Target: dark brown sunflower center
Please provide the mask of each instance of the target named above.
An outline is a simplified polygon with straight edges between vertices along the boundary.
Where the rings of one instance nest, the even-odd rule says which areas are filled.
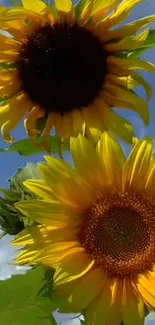
[[[92,103],[100,92],[107,72],[106,63],[106,54],[103,49],[102,45],[97,37],[93,36],[92,32],[77,25],[71,25],[56,23],[52,27],[50,24],[40,28],[32,33],[22,45],[20,52],[20,57],[17,63],[18,70],[23,89],[34,103],[39,104],[47,113],[52,112],[59,112],[63,113],[68,112],[76,108],[79,109]]]
[[[89,255],[95,259],[96,265],[101,267],[111,276],[122,276],[144,272],[150,270],[155,260],[155,205],[150,199],[144,199],[139,196],[132,194],[115,194],[96,200],[84,213],[83,218],[84,222],[79,235],[79,239]]]

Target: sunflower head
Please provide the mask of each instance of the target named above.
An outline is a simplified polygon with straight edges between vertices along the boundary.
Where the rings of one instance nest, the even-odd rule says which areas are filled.
[[[40,223],[23,232],[14,240],[13,245],[24,246],[16,260],[17,264],[43,265],[55,268],[54,281],[54,288],[55,296],[65,299],[64,306],[60,308],[60,312],[77,312],[82,311],[88,324],[101,325],[100,319],[105,325],[134,325],[143,325],[146,309],[154,310],[155,306],[155,189],[155,157],[152,153],[152,139],[136,140],[128,157],[125,156],[120,145],[113,136],[105,132],[98,143],[96,149],[89,140],[80,135],[76,138],[71,138],[71,148],[75,169],[69,165],[52,157],[45,157],[46,163],[38,164],[44,181],[29,180],[24,183],[27,188],[40,196],[43,200],[24,201],[16,204],[17,209],[22,213]]]
[[[22,4],[13,8],[1,7],[0,16],[0,28],[8,34],[0,36],[0,62],[2,66],[0,73],[0,97],[5,101],[0,110],[0,123],[3,137],[9,142],[14,141],[9,132],[16,127],[22,118],[26,116],[24,124],[27,133],[37,142],[40,135],[46,148],[50,149],[48,141],[51,130],[55,128],[58,139],[67,140],[72,136],[85,135],[92,140],[98,141],[103,131],[110,129],[125,141],[131,142],[134,132],[129,122],[115,113],[113,106],[119,109],[126,108],[139,113],[146,125],[149,121],[148,104],[132,90],[140,84],[144,86],[149,100],[151,95],[151,89],[147,82],[135,70],[142,69],[148,71],[155,72],[155,68],[153,64],[136,59],[130,58],[129,54],[133,51],[144,46],[149,33],[148,29],[141,32],[142,28],[155,20],[155,16],[146,17],[140,20],[127,24],[120,28],[116,26],[125,20],[135,5],[141,2],[141,0],[132,1],[128,0],[121,2],[117,0],[100,1],[94,0],[81,0],[78,4],[74,5],[71,0],[55,0],[55,5],[47,5],[44,1],[36,0],[22,0]],[[38,125],[39,121],[44,121],[44,127],[40,129]]]

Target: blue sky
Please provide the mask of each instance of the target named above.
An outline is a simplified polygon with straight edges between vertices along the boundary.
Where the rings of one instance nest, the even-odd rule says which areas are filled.
[[[22,157],[18,154],[14,153],[7,154],[1,153],[0,156],[0,186],[7,186],[6,180],[14,173],[17,168],[21,166],[25,166],[26,162],[32,162],[36,163],[39,161],[43,160],[43,156],[39,155],[28,157]],[[151,85],[153,89],[153,96],[150,104],[151,122],[147,129],[144,126],[142,122],[137,115],[129,111],[126,111],[122,114],[131,121],[135,127],[136,132],[138,136],[142,138],[147,135],[152,135],[155,139],[155,76],[150,73],[144,73],[147,80]],[[9,237],[4,240],[0,242],[0,279],[10,275],[13,272],[18,272],[19,270],[12,268],[7,264],[10,259],[14,256],[14,252],[9,245],[10,238]],[[128,20],[134,20],[147,15],[155,14],[155,0],[144,0],[142,4],[137,6]],[[25,137],[25,134],[22,123],[13,133],[17,140]],[[152,49],[145,54],[143,58],[154,63],[155,65],[155,49]],[[0,148],[8,147],[0,135]],[[10,5],[10,2],[6,0],[0,0],[0,5]],[[155,324],[155,321],[147,323],[151,325]],[[140,93],[143,97],[144,95],[140,89]],[[70,324],[67,321],[66,324]],[[153,27],[155,28],[155,24]]]

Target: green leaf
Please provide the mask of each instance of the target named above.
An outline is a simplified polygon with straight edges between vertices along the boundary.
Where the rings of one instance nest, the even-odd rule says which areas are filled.
[[[52,301],[46,297],[43,297],[38,294],[38,291],[41,286],[44,279],[44,270],[41,266],[40,268],[36,268],[29,271],[24,275],[18,275],[12,276],[12,278],[4,281],[0,281],[0,324],[11,325],[57,325],[52,315]]]
[[[143,46],[135,50],[128,54],[128,57],[133,58],[131,57],[136,58],[137,58],[141,56],[141,55],[145,53],[146,50],[155,46],[155,28],[154,30],[150,30],[147,38]]]
[[[53,288],[52,287],[54,273],[54,269],[50,268],[51,267],[46,267],[44,274],[44,279],[42,287],[40,288],[39,295],[43,296],[44,297],[48,297],[46,298],[52,299]]]
[[[0,148],[0,153],[4,153],[17,152],[22,156],[29,156],[46,152],[44,148],[35,145],[35,143],[30,139],[32,138],[28,138],[15,142],[12,144],[7,148]],[[58,153],[58,146],[57,137],[53,136],[50,137],[51,152],[54,153]],[[62,150],[69,151],[69,144],[63,143],[62,144]]]
[[[82,13],[83,9],[87,2],[87,0],[80,0],[75,6],[75,11],[76,19],[79,19]]]

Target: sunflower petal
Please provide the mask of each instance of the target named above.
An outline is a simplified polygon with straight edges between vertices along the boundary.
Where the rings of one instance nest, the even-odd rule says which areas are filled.
[[[45,2],[38,0],[32,0],[34,1],[28,0],[22,0],[22,4],[25,9],[36,12],[37,13],[41,14],[47,10],[47,6]]]
[[[133,142],[132,141],[132,137],[134,136],[134,131],[132,125],[125,119],[114,112],[110,107],[107,107],[101,103],[104,101],[101,101],[100,106],[98,102],[98,109],[103,111],[102,113],[104,116],[104,120],[105,126],[106,128],[111,130],[115,133],[123,140],[129,143]],[[103,105],[103,109],[102,107]]]
[[[132,22],[125,25],[120,28],[114,30],[110,30],[106,35],[102,36],[103,34],[104,25],[102,26],[99,25],[97,29],[97,33],[100,34],[98,35],[104,38],[104,42],[106,42],[110,40],[121,39],[124,37],[128,36],[135,33],[142,28],[143,28],[149,24],[150,24],[155,21],[155,15],[150,15],[152,16],[142,18],[138,20]]]
[[[71,0],[64,0],[66,1],[62,0],[54,0],[57,10],[60,11],[68,13],[69,12],[72,10],[73,4]]]
[[[27,98],[24,93],[19,93],[11,98],[6,105],[2,106],[0,110],[0,122],[2,135],[7,142],[11,142],[14,140],[13,137],[10,136],[10,131],[14,129],[18,124],[27,112],[28,111],[29,111],[31,107],[31,103],[27,100]]]
[[[108,82],[121,86],[125,87],[127,89],[132,89],[138,86],[139,82],[135,80],[134,81],[133,74],[125,77],[123,76],[121,77],[111,73],[109,73],[106,79],[107,81]]]
[[[123,188],[127,190],[132,187],[135,191],[140,185],[140,188],[146,187],[145,186],[147,174],[148,169],[149,169],[152,152],[152,149],[153,143],[152,139],[148,139],[146,140],[141,140],[136,143],[133,148],[128,158],[124,169],[123,182]]]
[[[122,23],[128,16],[131,12],[132,9],[138,4],[142,2],[142,0],[124,0],[126,1],[122,1],[118,7],[116,9],[111,15],[106,17],[102,22],[103,25],[104,23],[107,29],[108,29],[116,25],[117,24]]]
[[[74,248],[79,249],[79,242],[75,240],[75,241],[60,242],[54,243],[51,244],[45,247],[44,247],[39,251],[38,252],[30,262],[37,263],[37,264],[39,263],[47,265],[47,264],[51,266],[49,267],[55,267],[57,263],[60,263],[62,259],[66,256],[66,252],[68,256],[68,253]],[[69,230],[72,231],[72,229]]]
[[[110,104],[112,102],[110,101],[113,97],[113,106],[115,106],[115,104],[117,108],[117,100],[123,101],[122,102],[122,104],[125,103],[127,108],[132,109],[140,115],[146,125],[147,124],[149,123],[149,109],[147,103],[135,93],[131,90],[127,90],[122,87],[116,86],[118,85],[106,84],[105,87],[105,92],[103,96],[108,100]],[[116,105],[115,102],[115,96],[116,98]],[[109,97],[108,99],[108,95],[109,93]],[[107,90],[107,94],[106,92]]]
[[[75,209],[77,212],[80,211],[90,204],[92,197],[90,192],[81,181],[79,177],[75,174],[74,174],[70,177],[65,178],[61,177],[61,172],[57,180],[56,178],[51,171],[51,170],[47,165],[43,164],[39,164],[41,172],[44,178],[47,183],[52,189],[55,195],[59,201],[67,206],[71,209]],[[61,178],[61,183],[60,181]]]
[[[58,202],[57,197],[52,190],[52,189],[49,188],[44,180],[28,180],[23,182],[24,186],[28,188],[30,191],[34,193],[38,196],[49,202]]]
[[[80,15],[80,19],[81,21],[85,21],[89,19],[89,18],[93,16],[93,21],[95,22],[99,22],[109,10],[111,10],[117,6],[119,2],[119,0],[92,0],[81,1],[81,7],[79,3],[79,6],[81,10]]]
[[[99,153],[102,158],[105,168],[105,174],[109,181],[109,183],[119,191],[121,187],[122,173],[125,161],[125,157],[121,147],[119,144],[112,135],[107,132],[104,132],[102,136],[101,140],[98,144],[97,149]]]
[[[131,51],[143,46],[145,41],[146,40],[149,33],[149,31],[148,29],[142,32],[142,33],[135,36],[129,36],[120,40],[120,41],[112,43],[113,42],[111,42],[103,47],[109,52],[126,51]]]
[[[38,252],[39,246],[38,249],[32,248],[30,249],[32,250],[26,249],[24,249],[15,259],[15,264],[18,265],[25,265],[23,264],[35,265],[35,262],[34,264],[30,264],[30,262],[33,258]]]
[[[70,229],[70,228],[65,229],[65,231],[62,231],[62,229],[56,228],[53,226],[44,226],[40,225],[38,226],[32,226],[25,230],[24,230],[18,234],[12,242],[13,247],[14,246],[28,246],[26,247],[36,244],[37,247],[38,242],[40,246],[41,242],[43,247],[48,245],[54,243],[65,241],[72,241],[76,239],[76,236],[78,232],[78,229],[74,228]]]
[[[86,181],[87,188],[91,190],[97,196],[101,194],[101,190],[104,182],[103,181],[103,166],[102,166],[100,158],[98,154],[93,146],[93,144],[85,138],[80,135],[79,135],[77,139],[71,137],[70,146],[74,163],[78,173],[83,179],[85,183]]]
[[[138,290],[138,294],[139,292],[143,298],[143,299],[148,307],[149,308],[155,308],[155,290],[154,292],[155,284],[155,273],[153,272],[151,272],[146,275],[146,276],[144,275],[140,276],[136,282],[136,286]]]
[[[86,138],[87,136],[90,140],[91,139],[96,142],[99,141],[104,130],[104,123],[101,119],[99,114],[97,114],[95,105],[95,103],[93,108],[89,107],[90,108],[83,109],[82,114],[86,123],[85,128]]]
[[[109,279],[103,278],[103,287],[102,292],[88,307],[84,313],[85,320],[88,325],[101,324],[112,325],[110,324],[120,325],[122,320],[121,309],[122,287],[122,280],[117,280]]]
[[[80,135],[76,138],[71,138],[70,145],[73,158],[75,166],[79,172],[80,174],[84,175],[86,171],[85,168],[85,167],[91,166],[91,168],[96,169],[97,167],[97,165],[95,164],[99,163],[99,158],[96,152],[95,148],[91,142],[89,141],[84,137]],[[90,161],[90,157],[92,158]]]
[[[3,30],[8,32],[10,34],[16,39],[22,41],[26,39],[27,35],[29,35],[31,32],[31,30],[29,26],[22,21],[22,19],[20,20],[14,20],[3,23],[0,22],[0,26]]]
[[[38,203],[38,200],[25,200],[19,202],[15,204],[16,208],[23,214],[42,224],[51,225],[54,227],[59,228],[67,227],[68,225],[73,226],[77,226],[81,223],[80,218],[76,217],[71,213],[69,216],[69,212],[64,212],[61,206],[62,205],[53,202],[49,202],[41,200]]]
[[[125,58],[127,59],[115,57],[109,56],[107,59],[108,66],[109,65],[115,65],[119,67],[120,68],[132,70],[141,70],[148,71],[154,73],[155,73],[155,65],[149,62],[144,61],[139,59],[135,59]]]
[[[140,75],[135,72],[132,72],[132,76],[137,83],[137,84],[142,85],[146,93],[147,97],[147,101],[151,101],[150,100],[152,96],[152,89],[148,82]]]
[[[144,319],[145,315],[144,310],[144,305],[143,301],[139,298],[135,296],[132,286],[132,285],[128,279],[126,277],[123,282],[123,288],[122,305],[123,321],[124,325],[132,325],[134,324],[139,325],[143,325],[144,323]]]
[[[72,292],[69,298],[69,302],[68,307],[72,306],[73,310],[74,308],[75,310],[77,305],[80,311],[86,308],[97,295],[101,292],[103,283],[103,277],[104,279],[103,273],[101,270],[97,269],[93,269],[88,273],[81,279],[79,279],[79,283],[78,284]],[[89,294],[88,291],[88,287],[89,289]]]
[[[85,253],[84,248],[80,247],[82,248],[74,248],[68,252],[61,261],[54,275],[54,282],[56,285],[60,285],[80,278],[86,274],[91,270],[94,265],[94,260],[89,259],[88,255]]]

